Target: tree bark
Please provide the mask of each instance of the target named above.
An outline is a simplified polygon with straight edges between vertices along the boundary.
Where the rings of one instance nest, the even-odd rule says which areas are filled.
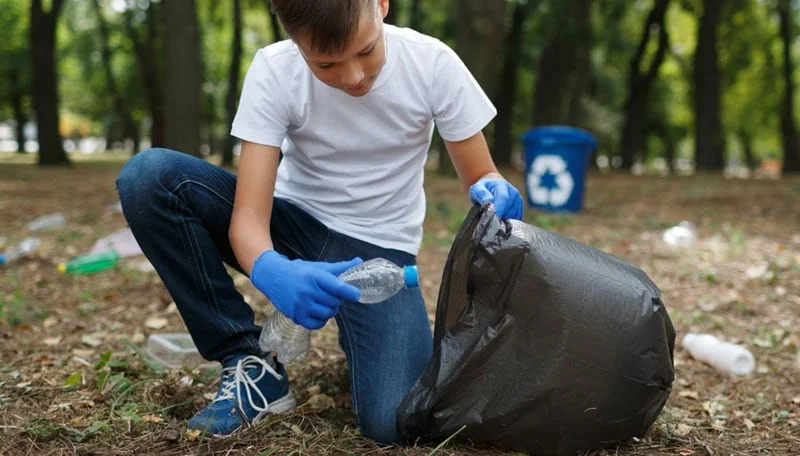
[[[490,95],[494,94],[498,75],[496,63],[496,56],[501,54],[504,36],[506,1],[459,0],[455,18],[457,26],[456,33],[456,51],[474,76],[485,92]],[[439,174],[455,177],[456,172],[450,161],[449,155],[445,153],[443,146],[439,162]]]
[[[522,49],[522,40],[525,21],[532,7],[532,2],[521,2],[516,4],[513,14],[511,28],[507,36],[505,48],[505,54],[501,79],[495,95],[498,113],[495,123],[493,148],[492,153],[495,163],[499,166],[507,166],[511,164],[511,158],[514,141],[512,139],[512,131],[514,115],[514,107],[517,89],[518,70]]]
[[[233,36],[231,48],[231,60],[229,69],[227,95],[226,96],[226,108],[228,116],[228,127],[232,125],[236,114],[237,106],[237,99],[239,95],[239,78],[241,70],[242,48],[242,25],[241,0],[233,0]],[[228,166],[233,165],[233,151],[236,141],[234,137],[228,133],[224,142],[222,164]]]
[[[25,153],[25,144],[24,127],[27,120],[23,107],[23,88],[22,90],[19,74],[19,69],[16,65],[12,65],[10,71],[9,75],[11,87],[11,94],[10,96],[16,124],[17,152],[20,153]]]
[[[167,147],[196,156],[200,156],[200,130],[202,110],[201,101],[201,81],[202,67],[200,59],[200,44],[195,0],[169,0],[164,3],[165,35],[165,131],[164,140]]]
[[[704,10],[699,22],[698,39],[694,60],[695,137],[695,155],[696,169],[708,171],[721,171],[724,167],[724,139],[721,118],[721,72],[719,64],[718,39],[718,31],[724,0],[704,0]]]
[[[133,45],[138,67],[143,79],[143,83],[152,122],[150,138],[152,146],[164,146],[164,119],[163,90],[161,82],[158,76],[158,53],[156,43],[157,38],[156,5],[151,1],[148,7],[148,32],[147,41],[143,42],[138,32],[133,25],[130,10],[125,11],[125,25],[127,33]]]
[[[783,73],[785,90],[782,104],[781,117],[781,129],[783,152],[783,174],[800,174],[800,146],[798,142],[794,112],[794,96],[795,92],[794,67],[792,56],[792,50],[794,38],[791,2],[787,0],[779,0],[778,7],[780,22],[780,33],[783,45],[782,51],[783,61]]]
[[[545,46],[539,59],[534,94],[534,103],[533,124],[540,125],[565,124],[575,120],[577,107],[585,84],[575,78],[581,79],[580,68],[587,63],[580,60],[586,58],[588,39],[591,35],[588,18],[592,0],[577,0],[573,2],[557,4],[553,17],[557,23],[555,31]]]
[[[630,65],[628,81],[628,94],[625,106],[625,122],[622,133],[621,148],[622,163],[621,168],[628,170],[632,167],[636,156],[643,146],[644,139],[647,135],[645,123],[646,108],[650,91],[661,66],[664,62],[669,45],[669,37],[666,25],[666,14],[669,4],[669,0],[656,0],[653,8],[648,15],[638,47]],[[656,26],[658,30],[658,45],[656,53],[649,67],[643,71],[641,67],[644,56],[649,43],[652,31]]]
[[[421,26],[422,19],[422,15],[420,9],[420,0],[412,0],[410,12],[409,23],[409,27],[415,30],[419,30]]]
[[[133,149],[132,154],[136,154],[139,150],[139,135],[138,128],[133,118],[121,92],[118,87],[112,71],[112,53],[109,44],[109,33],[107,24],[103,15],[101,6],[99,0],[94,0],[93,4],[98,18],[98,24],[101,40],[101,57],[107,85],[109,93],[113,100],[114,109],[121,123],[123,139],[128,138],[132,139],[133,143]]]
[[[60,131],[59,100],[57,90],[57,71],[54,57],[56,41],[57,21],[61,11],[62,0],[52,0],[50,12],[43,11],[41,0],[32,0],[30,24],[31,59],[33,80],[33,102],[37,126],[37,136],[39,147],[39,155],[38,164],[43,166],[69,164],[69,159],[64,150]]]
[[[738,133],[739,141],[742,147],[743,152],[746,166],[750,171],[754,170],[756,166],[756,162],[753,150],[753,139],[749,133],[742,128]]]
[[[384,22],[389,24],[396,25],[399,12],[399,8],[400,2],[396,1],[389,1],[389,10],[386,17],[384,18]]]

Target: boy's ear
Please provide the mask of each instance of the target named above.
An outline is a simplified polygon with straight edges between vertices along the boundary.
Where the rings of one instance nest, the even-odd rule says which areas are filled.
[[[386,19],[385,18],[388,14],[390,6],[389,4],[389,0],[378,0],[378,5],[381,16],[382,19]]]

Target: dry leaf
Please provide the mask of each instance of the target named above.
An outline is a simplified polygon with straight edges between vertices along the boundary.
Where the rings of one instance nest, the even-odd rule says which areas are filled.
[[[187,441],[192,442],[198,441],[200,437],[202,433],[202,431],[200,430],[187,430],[185,434],[185,437]]]
[[[698,392],[694,391],[686,390],[688,391],[681,391],[678,396],[682,397],[687,398],[695,400],[699,400],[699,396]]]
[[[683,423],[680,423],[674,428],[673,433],[678,436],[681,437],[685,437],[689,435],[694,429],[693,427]]]
[[[102,345],[102,341],[96,337],[91,335],[85,335],[81,337],[81,341],[86,345],[93,347],[97,347],[101,345]]]
[[[145,325],[148,328],[157,330],[166,327],[168,323],[168,319],[161,317],[151,317],[146,320]]]
[[[749,419],[745,418],[743,421],[748,430],[752,430],[755,428],[755,424]]]
[[[292,424],[290,428],[294,434],[300,436],[304,434],[301,428],[298,426],[294,424]]]
[[[157,415],[146,415],[142,417],[143,422],[154,423],[160,423],[165,422],[163,418]]]
[[[44,344],[48,346],[54,346],[59,345],[63,337],[59,336],[58,336],[56,337],[45,338],[43,341]]]
[[[58,324],[58,320],[55,316],[50,316],[43,321],[43,327],[46,329],[50,328]]]

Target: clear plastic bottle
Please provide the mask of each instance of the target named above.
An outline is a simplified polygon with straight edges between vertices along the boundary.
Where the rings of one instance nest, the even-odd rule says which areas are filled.
[[[66,219],[63,213],[58,212],[36,218],[27,225],[28,229],[32,231],[43,231],[57,229],[62,227],[66,224]]]
[[[12,262],[28,255],[39,249],[41,245],[41,240],[32,236],[31,238],[27,238],[20,242],[7,248],[0,256],[0,265]]]
[[[383,258],[376,258],[364,262],[350,269],[339,275],[342,280],[360,289],[360,303],[365,304],[379,303],[388,299],[403,289],[417,287],[419,283],[417,266],[409,266],[401,267]],[[296,324],[276,309],[267,319],[262,330],[259,342],[262,349],[268,352],[275,352],[280,363],[285,364],[295,360],[301,360],[305,358],[310,347],[310,330]]]
[[[742,346],[720,340],[714,336],[709,334],[701,334],[689,333],[684,336],[682,345],[693,358],[708,364],[723,372],[741,376],[749,374],[755,368],[755,361],[751,352]]]
[[[89,274],[101,271],[116,266],[120,259],[119,254],[115,251],[106,251],[108,252],[92,253],[79,256],[68,262],[59,264],[57,269],[62,273],[85,274]]]

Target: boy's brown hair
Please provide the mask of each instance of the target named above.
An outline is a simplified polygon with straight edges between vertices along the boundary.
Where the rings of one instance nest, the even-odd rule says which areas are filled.
[[[362,11],[366,8],[371,12],[377,7],[376,0],[271,0],[273,12],[277,15],[287,34],[292,37],[305,33],[309,34],[312,48],[317,51],[328,54],[344,50],[357,30]]]

